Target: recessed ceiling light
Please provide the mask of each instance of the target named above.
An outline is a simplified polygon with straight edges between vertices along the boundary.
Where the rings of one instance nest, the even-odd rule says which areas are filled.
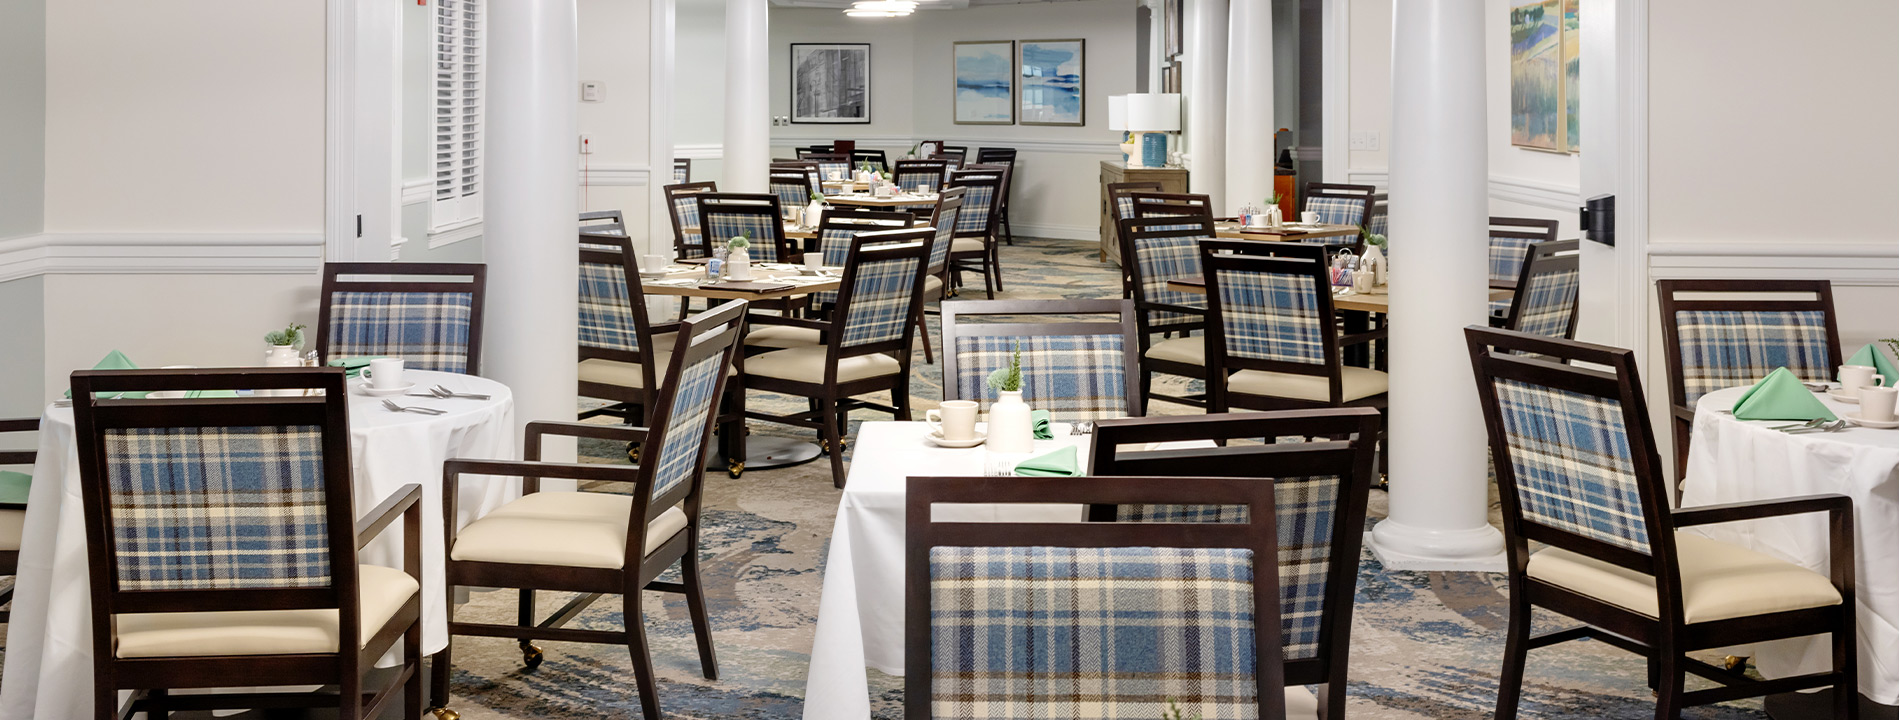
[[[859,17],[896,17],[909,15],[916,9],[916,3],[912,0],[861,0],[853,3],[853,8],[845,11],[846,16]]]

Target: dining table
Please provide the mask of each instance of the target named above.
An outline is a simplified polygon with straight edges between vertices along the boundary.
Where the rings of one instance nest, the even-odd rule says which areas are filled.
[[[10,621],[7,625],[4,670],[0,672],[0,720],[92,717],[93,651],[87,546],[74,412],[68,403],[53,403],[43,410],[36,462],[25,517]],[[440,482],[444,461],[451,458],[514,459],[519,456],[514,404],[509,387],[493,380],[462,374],[409,370],[404,373],[417,389],[440,385],[456,393],[487,395],[487,399],[396,396],[388,399],[443,411],[440,415],[390,411],[383,406],[384,397],[367,395],[361,380],[351,380],[348,404],[353,500],[358,512],[366,512],[407,484],[421,485],[422,590],[421,605],[424,652],[433,653],[445,647],[448,640]],[[519,479],[488,479],[460,484],[456,521],[459,527],[521,496]],[[386,532],[358,553],[361,563],[401,568],[401,532]]]
[[[838,289],[841,283],[841,267],[826,267],[813,271],[802,265],[783,263],[751,263],[752,280],[738,281],[725,278],[713,279],[706,278],[706,265],[702,263],[675,263],[667,266],[653,277],[641,277],[642,291],[647,294],[720,300],[743,300],[754,301],[793,298]]]
[[[1894,707],[1900,687],[1900,610],[1900,512],[1896,500],[1900,483],[1900,430],[1844,425],[1839,431],[1790,433],[1772,428],[1792,424],[1787,421],[1754,421],[1735,418],[1731,410],[1748,387],[1734,387],[1710,393],[1697,399],[1680,503],[1682,507],[1767,500],[1817,494],[1842,494],[1853,501],[1856,624],[1860,692],[1868,701]],[[1688,531],[1747,548],[1826,574],[1830,563],[1825,514],[1807,514],[1697,526]],[[1759,643],[1735,653],[1750,654],[1763,678],[1777,678],[1827,670],[1831,667],[1830,644],[1824,635]],[[1859,407],[1819,391],[1815,397],[1838,418],[1856,412]],[[1775,697],[1765,704],[1775,717],[1802,717],[1793,713],[1777,713]]]
[[[870,193],[847,193],[825,196],[825,202],[835,205],[846,205],[884,208],[935,204],[938,200],[938,193],[918,193],[906,191],[886,196],[880,196]]]
[[[1390,296],[1381,285],[1372,293],[1347,292],[1334,292],[1333,303],[1335,310],[1385,314],[1390,312]],[[1206,294],[1205,278],[1197,277],[1186,277],[1169,281],[1167,287],[1171,290],[1202,295]],[[1504,289],[1489,289],[1488,300],[1509,299],[1513,291]]]
[[[1306,242],[1323,238],[1354,236],[1360,235],[1360,228],[1354,225],[1340,224],[1318,224],[1284,223],[1278,228],[1253,227],[1245,226],[1236,221],[1216,221],[1215,226],[1216,237],[1230,239],[1256,240],[1275,242]]]

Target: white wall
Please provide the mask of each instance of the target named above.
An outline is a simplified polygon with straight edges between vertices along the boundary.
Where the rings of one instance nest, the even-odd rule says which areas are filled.
[[[622,0],[578,0],[580,80],[603,83],[602,101],[578,103],[578,132],[591,136],[594,153],[578,156],[587,182],[579,187],[581,211],[621,209],[628,231],[637,243],[647,239],[650,182],[659,185],[670,183],[670,168],[653,169],[657,174],[650,177],[648,108],[649,22],[647,3]],[[670,247],[671,238],[663,238],[659,245]],[[578,102],[580,89],[573,90]]]
[[[41,231],[44,200],[45,82],[45,0],[23,0],[0,5],[0,238],[35,234]]]
[[[723,92],[725,65],[724,40],[724,0],[677,0],[675,24],[675,76],[672,139],[676,156],[692,159],[692,181],[722,181],[721,147],[723,142],[724,110]],[[777,68],[781,56],[773,55],[772,61]],[[773,40],[777,48],[775,22]],[[779,13],[786,10],[773,10],[773,18]]]

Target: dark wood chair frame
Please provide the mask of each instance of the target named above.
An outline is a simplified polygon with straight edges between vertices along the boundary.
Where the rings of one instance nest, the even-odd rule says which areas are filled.
[[[755,215],[768,217],[772,238],[751,238],[752,243],[770,242],[775,251],[777,260],[754,259],[760,262],[793,262],[800,256],[798,250],[790,245],[784,234],[783,212],[778,197],[771,193],[730,193],[709,192],[700,194],[697,198],[702,239],[708,242],[708,253],[715,241],[707,237],[708,215],[713,212],[737,215]]]
[[[1553,241],[1535,243],[1526,248],[1526,259],[1520,271],[1519,278],[1511,284],[1512,288],[1528,288],[1532,277],[1537,275],[1578,270],[1580,265],[1579,241],[1573,240]],[[1529,294],[1520,292],[1514,295],[1505,318],[1492,318],[1493,324],[1501,322],[1501,327],[1516,330]],[[1574,339],[1580,304],[1580,300],[1573,303],[1563,339]]]
[[[961,276],[964,271],[978,272],[983,275],[987,297],[993,299],[995,292],[1003,289],[997,245],[997,229],[1000,215],[999,211],[1004,184],[1003,173],[992,170],[951,171],[949,180],[945,187],[958,187],[965,188],[987,186],[992,189],[985,227],[976,231],[957,231],[953,238],[974,238],[981,241],[983,248],[979,251],[952,252],[949,257],[950,268],[957,285],[961,286]],[[967,196],[963,211],[969,211],[969,205]]]
[[[942,384],[944,401],[963,399],[958,382],[959,364],[956,342],[961,337],[1023,337],[1091,335],[1120,335],[1124,342],[1125,413],[1129,416],[1141,415],[1142,409],[1138,379],[1141,375],[1137,335],[1137,313],[1133,300],[1085,299],[1081,300],[1022,300],[946,301],[941,305],[944,354]],[[978,318],[998,317],[1029,318],[1035,316],[1056,316],[1061,319],[1041,322],[971,322]],[[1115,316],[1114,322],[1073,319],[1078,315]]]
[[[866,162],[870,162],[874,170],[881,173],[887,173],[890,167],[885,150],[853,150],[851,154],[853,166],[860,166]]]
[[[0,419],[0,433],[35,432],[39,429],[39,418],[21,418],[19,419]],[[9,465],[31,465],[35,463],[37,455],[35,450],[9,451],[0,450],[0,466]],[[0,575],[17,576],[19,551],[0,551]],[[10,605],[14,592],[14,587],[10,584],[4,591],[0,591],[0,605]],[[0,503],[0,510],[25,511],[27,506],[23,503]],[[0,612],[0,623],[7,623],[10,618],[10,610]]]
[[[1324,365],[1231,357],[1226,352],[1218,278],[1220,270],[1249,271],[1268,270],[1283,274],[1297,274],[1311,277],[1320,291],[1316,310],[1324,326],[1334,328],[1330,278],[1327,265],[1327,246],[1292,243],[1266,243],[1242,240],[1209,240],[1202,243],[1202,262],[1208,300],[1207,345],[1207,377],[1210,412],[1226,412],[1232,407],[1267,410],[1318,407],[1386,407],[1386,397],[1383,393],[1348,402],[1343,401],[1341,348],[1387,337],[1387,329],[1344,335],[1324,333]],[[1235,393],[1226,388],[1226,376],[1234,371],[1246,369],[1324,377],[1329,380],[1329,400],[1323,402]]]
[[[1124,296],[1133,298],[1137,309],[1137,331],[1142,368],[1140,384],[1142,414],[1146,414],[1149,401],[1156,397],[1172,402],[1203,408],[1207,407],[1209,397],[1204,393],[1197,396],[1156,396],[1152,391],[1153,374],[1159,373],[1204,379],[1208,369],[1199,365],[1149,358],[1147,354],[1152,345],[1152,334],[1178,332],[1190,337],[1194,331],[1206,332],[1208,309],[1159,302],[1147,298],[1135,253],[1136,238],[1190,236],[1199,239],[1215,238],[1211,210],[1205,205],[1137,204],[1137,216],[1118,222],[1118,233],[1123,261]],[[1150,319],[1150,312],[1174,312],[1197,316],[1201,319],[1155,325]],[[1194,226],[1188,229],[1169,229],[1187,225]]]
[[[674,233],[674,244],[676,257],[684,259],[707,257],[710,250],[702,234],[702,245],[693,245],[686,241],[685,226],[677,210],[676,201],[685,196],[718,192],[717,183],[706,181],[667,185],[662,188],[668,214]]]
[[[685,182],[689,183],[692,182],[691,176],[692,174],[692,160],[689,158],[675,158],[672,163],[673,169],[677,170],[682,169],[686,170],[686,177]]]
[[[657,684],[645,631],[642,590],[685,595],[705,679],[718,680],[718,667],[702,588],[698,554],[704,477],[698,474],[654,499],[656,464],[622,465],[542,462],[542,440],[547,435],[641,443],[646,457],[657,457],[671,421],[672,401],[683,368],[717,354],[722,365],[731,365],[744,328],[746,302],[726,303],[681,322],[680,337],[699,340],[676,350],[664,376],[670,380],[659,393],[649,427],[624,427],[579,423],[537,421],[526,426],[524,461],[448,460],[443,467],[444,555],[455,547],[458,486],[463,475],[522,478],[523,495],[539,492],[542,477],[632,485],[633,507],[622,568],[588,568],[456,560],[446,556],[444,576],[448,602],[450,641],[432,661],[431,709],[446,708],[454,635],[515,638],[530,671],[539,665],[543,655],[533,640],[626,645],[630,651],[644,716],[650,720],[660,719]],[[455,589],[462,586],[518,589],[518,621],[514,626],[455,621]],[[589,630],[562,627],[606,593],[622,595],[624,630]],[[653,549],[645,548],[645,528],[658,516],[678,504],[687,516],[687,527]],[[580,593],[538,624],[534,617],[535,590]],[[705,468],[713,423],[706,424],[696,468]],[[656,579],[678,560],[681,567],[681,582],[663,582]],[[721,392],[728,375],[721,372],[713,392]]]
[[[1845,363],[1836,319],[1831,282],[1826,280],[1697,279],[1657,280],[1657,287],[1668,381],[1675,455],[1675,470],[1672,496],[1679,497],[1679,484],[1686,474],[1695,411],[1688,406],[1676,315],[1683,311],[1795,312],[1816,311],[1823,313],[1827,338],[1828,368],[1832,370]],[[1682,300],[1676,297],[1678,293],[1792,294],[1809,292],[1815,297],[1811,300],[1769,299]]]
[[[1092,476],[1219,476],[1269,479],[1335,475],[1341,477],[1341,494],[1332,525],[1326,590],[1315,657],[1284,661],[1287,685],[1320,685],[1321,718],[1345,718],[1351,621],[1374,461],[1374,446],[1380,425],[1380,413],[1367,407],[1276,411],[1259,413],[1130,418],[1096,422],[1087,473]],[[1215,440],[1215,447],[1153,450],[1138,450],[1127,446],[1199,440]],[[1091,522],[1114,522],[1116,506],[1097,504],[1088,509]],[[1275,437],[1344,438],[1320,442],[1274,444]],[[1262,445],[1229,445],[1228,441],[1242,438],[1264,440]]]
[[[1110,183],[1103,187],[1107,195],[1106,201],[1109,206],[1104,210],[1115,220],[1119,248],[1119,221],[1126,219],[1120,213],[1120,198],[1138,192],[1161,193],[1164,189],[1160,183],[1152,181]],[[1125,259],[1122,265],[1124,285],[1127,281],[1127,265]],[[1125,292],[1124,297],[1129,297]]]
[[[321,289],[316,348],[321,362],[331,361],[330,348],[331,297],[340,292],[403,293],[471,293],[471,298],[465,375],[479,375],[484,323],[486,277],[486,265],[481,263],[436,263],[390,262],[386,263],[324,263]],[[342,276],[410,277],[415,276],[442,278],[428,281],[404,280],[343,280]]]
[[[1532,244],[1558,240],[1559,224],[1557,220],[1492,216],[1488,220],[1488,238],[1516,238],[1530,240]],[[1519,278],[1507,279],[1490,279],[1490,287],[1496,289],[1516,289],[1524,276],[1520,273]]]
[[[811,193],[816,192],[822,196],[820,176],[815,166],[793,166],[785,164],[774,163],[769,170],[767,183],[790,182],[795,181],[804,189],[806,197],[795,207],[803,207],[810,202]],[[785,204],[781,198],[781,212],[788,214],[783,217],[788,217],[793,206]],[[777,192],[773,189],[772,194],[776,196]]]
[[[811,411],[780,416],[747,410],[747,418],[815,429],[820,433],[823,450],[829,454],[835,486],[843,489],[846,479],[843,463],[844,433],[850,410],[868,408],[891,413],[897,421],[911,420],[909,389],[912,349],[917,323],[906,323],[901,339],[843,347],[841,333],[832,330],[843,327],[851,311],[857,267],[863,262],[914,258],[917,264],[908,317],[915,317],[921,311],[923,282],[929,258],[929,249],[935,232],[933,227],[860,233],[851,245],[838,293],[838,301],[829,321],[777,316],[754,316],[756,325],[782,325],[818,329],[828,353],[823,379],[816,383],[742,374],[747,388],[812,399]],[[841,359],[873,354],[890,354],[901,366],[896,374],[840,383],[836,374]],[[855,397],[883,390],[891,391],[893,405],[882,405]]]
[[[1088,548],[1140,547],[1248,549],[1253,553],[1256,568],[1277,566],[1278,551],[1273,486],[1244,477],[909,477],[906,495],[905,640],[905,719],[932,720],[932,653],[930,551],[936,547],[1045,547]],[[932,519],[932,507],[936,504],[1215,504],[1248,506],[1250,522],[1245,523],[1063,523],[941,522]],[[1278,572],[1254,572],[1255,674],[1260,718],[1284,718],[1286,675],[1282,655],[1280,596]]]
[[[1527,651],[1589,637],[1648,658],[1650,684],[1658,695],[1657,718],[1674,718],[1685,707],[1835,685],[1835,718],[1855,718],[1858,710],[1855,634],[1853,505],[1846,496],[1825,495],[1670,509],[1668,483],[1654,442],[1634,351],[1473,326],[1465,330],[1492,451],[1504,518],[1511,613],[1496,715],[1501,720],[1516,718]],[[1647,554],[1531,521],[1523,513],[1494,384],[1498,378],[1619,402],[1651,552]],[[1829,580],[1844,599],[1843,604],[1698,623],[1685,622],[1674,532],[1679,528],[1808,513],[1827,513],[1830,548]],[[1531,540],[1656,578],[1659,617],[1653,618],[1526,575]],[[1816,634],[1831,634],[1834,671],[1758,681],[1685,656],[1686,652]],[[1532,607],[1541,607],[1583,622],[1582,626],[1531,636]],[[1685,672],[1718,682],[1722,687],[1684,692]],[[1574,366],[1578,362],[1610,368],[1610,372]]]
[[[921,160],[900,160],[895,162],[892,169],[892,180],[906,188],[914,188],[915,184],[905,185],[900,180],[903,176],[926,172],[934,172],[937,178],[931,183],[934,188],[942,188],[947,186],[952,168],[948,161],[931,159]]]
[[[922,342],[926,363],[934,364],[933,350],[925,315],[929,313],[928,304],[933,300],[940,302],[951,296],[952,288],[949,276],[949,263],[947,252],[944,263],[936,265],[926,264],[926,277],[936,277],[940,283],[939,297],[933,298],[926,296],[922,299],[916,320],[918,336]],[[933,209],[929,222],[933,229],[941,223],[943,215],[950,210],[960,211],[965,188],[944,188],[938,195],[938,201]],[[945,242],[954,242],[954,230],[952,236],[943,238]],[[936,240],[933,234],[933,245]]]
[[[1368,185],[1310,182],[1305,187],[1302,210],[1315,198],[1343,198],[1364,201],[1359,220],[1354,224],[1363,230],[1370,219],[1375,199],[1378,194],[1376,186]]]
[[[399,518],[402,522],[403,572],[421,582],[420,485],[406,484],[358,520],[354,511],[345,371],[341,368],[201,368],[189,370],[88,370],[72,373],[72,387],[89,561],[95,719],[122,719],[143,712],[157,718],[176,711],[253,708],[338,707],[341,719],[371,718],[400,700],[405,718],[421,717],[421,656],[420,593],[413,596],[365,641],[361,636],[358,553]],[[322,451],[331,583],[325,587],[134,591],[119,588],[104,437],[108,430],[124,428],[275,426],[310,425],[323,427]],[[336,609],[339,653],[121,658],[115,652],[118,614],[301,609]],[[95,392],[225,390],[236,388],[294,390],[321,389],[323,396],[180,399],[99,399]],[[230,687],[234,686],[335,685],[337,691],[172,695],[172,689]],[[380,687],[365,688],[370,670],[400,640],[404,660]],[[118,691],[132,690],[132,698],[121,708]]]
[[[579,225],[582,232],[608,235],[615,234],[626,235],[626,230],[623,213],[619,210],[605,210],[579,213]]]

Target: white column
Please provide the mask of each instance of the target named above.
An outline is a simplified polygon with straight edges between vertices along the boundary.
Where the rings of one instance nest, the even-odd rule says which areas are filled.
[[[768,73],[768,0],[727,0],[725,20],[726,69],[722,191],[761,193],[767,192],[770,160],[770,126]]]
[[[1414,570],[1504,570],[1501,534],[1487,523],[1486,437],[1463,333],[1465,325],[1486,325],[1487,189],[1484,0],[1407,0],[1394,4],[1393,91],[1389,202],[1393,236],[1404,238],[1404,270],[1391,280],[1391,369],[1388,416],[1390,459],[1390,515],[1372,529],[1369,545],[1387,568]]]
[[[649,13],[649,89],[648,98],[649,152],[651,171],[648,187],[649,211],[649,234],[646,252],[671,258],[673,254],[673,236],[670,207],[664,196],[663,187],[672,183],[674,152],[672,137],[674,107],[676,0],[650,0]]]
[[[1184,102],[1187,106],[1186,138],[1189,161],[1189,186],[1191,192],[1209,195],[1210,204],[1222,215],[1232,214],[1226,200],[1227,44],[1228,0],[1186,0],[1184,11]],[[1264,0],[1242,0],[1247,3],[1260,2]]]
[[[484,210],[484,252],[488,270],[483,373],[511,387],[518,421],[573,420],[576,415],[576,326],[577,268],[575,246],[577,203],[577,13],[575,0],[512,0],[489,3]]]
[[[1230,201],[1223,214],[1230,214],[1246,203],[1263,203],[1274,191],[1274,159],[1275,103],[1273,26],[1271,3],[1242,0],[1231,5],[1228,41],[1226,148],[1227,155],[1225,195]]]

